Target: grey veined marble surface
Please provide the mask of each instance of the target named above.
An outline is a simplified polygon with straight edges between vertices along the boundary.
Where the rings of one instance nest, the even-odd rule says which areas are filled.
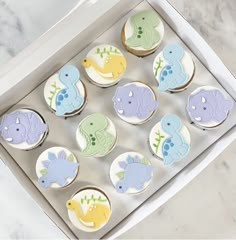
[[[123,235],[122,238],[194,238],[236,238],[236,141],[224,152],[197,177],[174,197],[154,213]],[[79,0],[0,0],[0,64],[5,63],[31,42],[43,33],[54,24],[72,8]],[[7,168],[0,161],[0,239],[40,239],[61,239],[65,237],[58,229],[46,216],[17,182]],[[170,1],[206,40],[217,53],[232,72],[236,75],[236,0],[171,0]]]

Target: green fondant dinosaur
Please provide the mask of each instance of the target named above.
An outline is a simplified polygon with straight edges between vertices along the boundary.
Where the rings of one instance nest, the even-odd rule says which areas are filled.
[[[160,19],[156,12],[152,10],[146,10],[136,14],[130,18],[130,22],[133,28],[133,35],[125,41],[126,45],[130,47],[141,47],[145,49],[151,49],[160,39],[160,34],[156,29],[156,28],[160,23]]]
[[[107,154],[111,149],[115,142],[115,137],[108,132],[107,131],[107,130],[109,123],[106,117],[100,113],[96,113],[89,116],[85,119],[83,121],[80,126],[80,132],[82,135],[86,140],[86,148],[81,152],[86,156],[93,156],[100,155],[102,156]]]

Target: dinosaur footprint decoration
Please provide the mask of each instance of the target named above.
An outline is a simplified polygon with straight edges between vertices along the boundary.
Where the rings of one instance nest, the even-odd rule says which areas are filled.
[[[84,189],[79,192],[71,199],[67,201],[66,206],[68,210],[68,214],[71,221],[77,228],[87,232],[91,232],[96,231],[102,228],[109,220],[111,213],[111,207],[108,199],[104,193],[97,189],[91,189],[87,188],[89,189]]]
[[[45,99],[50,108],[54,111],[57,116],[70,116],[74,115],[82,110],[85,103],[86,93],[85,87],[80,79],[80,73],[78,69],[74,66],[70,65],[66,65],[60,69],[58,73],[55,74],[47,80],[44,90]]]
[[[116,47],[109,45],[99,45],[91,50],[84,59],[82,59],[81,63],[91,80],[93,84],[103,87],[108,87],[113,85],[117,83],[121,78],[125,70],[127,65],[126,60],[123,54]]]
[[[98,113],[95,113],[88,116],[83,120],[81,122],[78,127],[77,132],[77,139],[78,145],[79,145],[83,155],[86,156],[101,157],[107,155],[113,148],[116,142],[116,131],[115,127],[111,121],[111,120],[102,114]]]
[[[153,71],[156,79],[158,83],[158,89],[161,91],[180,91],[185,89],[191,82],[192,77],[194,73],[194,64],[191,55],[185,51],[181,45],[177,43],[171,43],[164,48],[162,52],[158,54],[154,61],[153,67]]]
[[[110,170],[110,174],[111,180],[117,192],[122,193],[137,193],[142,191],[150,184],[153,174],[153,168],[149,161],[142,155],[138,153],[132,152],[129,152],[122,154],[114,160],[111,166]]]
[[[55,147],[48,149],[42,153],[39,157],[37,161],[36,168],[36,172],[38,177],[38,181],[41,187],[46,188],[52,187],[53,188],[59,188],[64,187],[72,183],[77,175],[79,164],[76,159],[74,155],[67,149],[60,147]]]
[[[170,165],[177,161],[179,161],[185,158],[189,152],[190,148],[190,135],[188,130],[183,124],[181,120],[178,116],[173,114],[169,114],[164,116],[159,123],[156,124],[151,131],[149,137],[149,143],[153,154],[162,159],[165,165]]]

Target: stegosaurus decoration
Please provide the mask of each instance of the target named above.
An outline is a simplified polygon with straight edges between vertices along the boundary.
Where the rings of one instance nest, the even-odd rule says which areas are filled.
[[[67,156],[66,157],[66,153],[63,149],[58,153],[57,157],[56,154],[52,152],[48,152],[48,159],[42,162],[44,168],[39,171],[42,175],[39,179],[38,181],[41,186],[45,188],[48,188],[51,184],[56,183],[62,187],[68,184],[67,183],[68,178],[73,178],[76,176],[77,170],[79,166],[79,163],[75,162],[74,161],[74,156],[71,154]]]
[[[124,169],[124,170],[117,173],[116,175],[119,179],[119,180],[116,184],[115,189],[116,187],[117,192],[123,193],[127,191],[129,188],[133,188],[139,191],[143,189],[146,182],[150,181],[151,177],[152,179],[152,174],[153,168],[150,164],[148,160],[145,158],[140,159],[138,156],[133,157],[129,155],[126,160],[127,161],[120,161],[119,164],[120,168]]]

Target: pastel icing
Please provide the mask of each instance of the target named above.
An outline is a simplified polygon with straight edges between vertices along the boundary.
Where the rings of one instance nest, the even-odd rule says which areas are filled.
[[[35,144],[39,142],[43,134],[47,132],[48,128],[46,124],[42,122],[42,120],[38,114],[34,112],[29,110],[25,111],[21,110],[23,111],[17,111],[7,114],[4,115],[1,120],[0,129],[0,133],[2,138],[6,141],[11,144],[17,144],[26,143],[30,145],[31,145]]]
[[[137,117],[140,119],[144,119],[148,118],[153,111],[157,109],[158,105],[157,101],[154,99],[152,90],[147,87],[142,87],[135,84],[130,84],[120,87],[118,87],[112,100],[113,100],[114,104],[114,108],[118,114],[127,117]]]
[[[181,133],[181,130],[183,125],[181,120],[178,116],[171,114],[164,116],[161,121],[161,126],[164,131],[171,137],[166,138],[162,146],[163,160],[165,165],[169,165],[175,162],[183,159],[188,153],[190,149],[190,145],[186,143]]]
[[[226,119],[229,112],[232,108],[233,106],[233,102],[231,99],[227,99],[221,91],[217,89],[203,89],[203,88],[199,91],[197,91],[189,96],[187,104],[187,111],[189,115],[194,122],[203,123],[209,123],[207,122],[215,121],[219,123],[224,121]]]
[[[152,177],[153,172],[153,168],[145,158],[142,159],[138,156],[133,157],[129,155],[126,159],[119,162],[119,166],[124,170],[115,174],[121,179],[116,183],[115,187],[117,192],[121,193],[125,193],[129,188],[133,188],[139,191],[140,191],[145,188],[145,183],[150,181]]]
[[[80,94],[78,88],[76,87],[76,83],[81,80],[80,79],[80,73],[78,69],[74,66],[70,65],[65,65],[67,66],[62,67],[60,71],[59,72],[59,79],[60,81],[65,87],[58,92],[57,91],[56,100],[56,115],[59,116],[63,116],[67,113],[70,113],[78,109],[83,105],[84,99]]]
[[[81,123],[79,127],[79,130],[81,134],[86,140],[86,145],[85,149],[82,150],[83,155],[86,156],[92,156],[101,155],[101,156],[105,155],[111,150],[114,145],[116,140],[115,136],[114,136],[107,131],[108,125],[109,127],[109,121],[103,114],[97,113],[90,115],[84,119]]]
[[[111,213],[111,212],[108,200],[104,195],[98,193],[98,191],[94,190],[92,194],[92,196],[86,194],[86,189],[85,192],[83,196],[79,197],[75,197],[67,201],[66,205],[67,209],[75,214],[76,218],[79,222],[80,225],[78,225],[81,229],[89,231],[95,231],[99,229],[105,225],[108,221],[110,217]],[[85,209],[83,205],[87,205]]]
[[[84,68],[92,68],[104,79],[112,81],[115,80],[120,77],[120,76],[125,70],[127,66],[126,60],[125,58],[116,47],[108,46],[106,47],[102,47],[104,48],[97,47],[95,54],[95,55],[99,56],[100,60],[103,62],[102,66],[92,58],[91,57],[87,57],[82,60],[81,63]]]
[[[133,29],[133,33],[132,36],[127,39],[126,38],[125,44],[130,47],[141,47],[144,49],[151,49],[155,44],[159,42],[161,38],[160,34],[156,29],[156,28],[160,23],[160,19],[156,12],[152,10],[144,10],[130,17],[130,22]]]
[[[182,65],[181,61],[185,53],[185,52],[181,45],[177,44],[178,43],[174,43],[166,46],[163,50],[163,55],[164,59],[167,64],[162,68],[158,77],[159,83],[158,90],[163,91],[174,89],[179,87],[183,85],[189,78],[189,77]],[[161,66],[161,61],[160,64]]]
[[[39,184],[44,188],[48,188],[51,184],[55,183],[62,187],[66,186],[67,184],[67,180],[70,178],[75,178],[79,165],[79,163],[73,161],[73,155],[67,156],[66,151],[62,150],[56,155],[54,152],[48,151],[48,158],[42,162],[44,168],[39,171],[43,174],[38,180]]]

